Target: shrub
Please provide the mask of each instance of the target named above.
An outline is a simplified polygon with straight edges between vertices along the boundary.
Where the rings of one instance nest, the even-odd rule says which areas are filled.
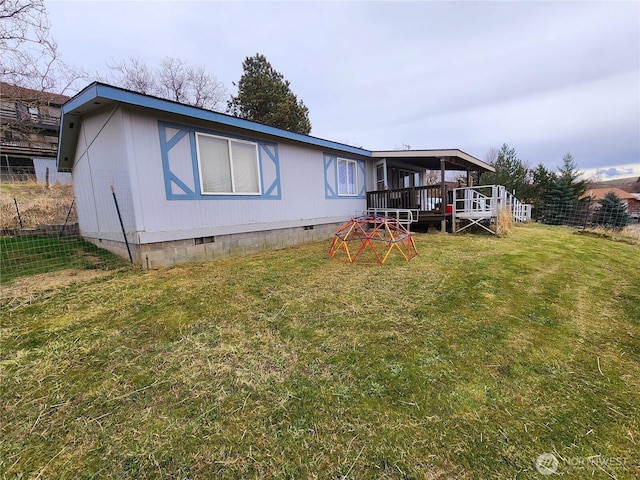
[[[605,228],[613,229],[618,231],[624,229],[630,222],[630,217],[627,211],[627,207],[620,198],[613,192],[608,192],[603,199],[599,200],[599,206],[595,214],[594,223]]]

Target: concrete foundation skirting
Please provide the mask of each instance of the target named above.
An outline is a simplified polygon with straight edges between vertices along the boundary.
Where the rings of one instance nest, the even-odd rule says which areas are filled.
[[[129,244],[134,262],[149,268],[168,266],[186,262],[201,261],[234,256],[240,256],[267,250],[276,250],[316,241],[330,240],[343,222],[300,227],[289,228],[234,234],[143,244]],[[124,242],[86,238],[96,245],[128,260],[128,253]]]

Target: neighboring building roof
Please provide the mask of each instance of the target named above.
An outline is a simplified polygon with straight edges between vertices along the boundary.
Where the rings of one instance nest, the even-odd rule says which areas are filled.
[[[620,198],[624,200],[635,199],[635,196],[619,188],[597,188],[593,189],[589,189],[585,194],[585,198],[590,196],[592,200],[599,200],[603,199],[607,193],[612,192],[616,194]]]
[[[0,82],[0,97],[9,98],[14,101],[19,100],[27,102],[32,102],[43,103],[55,106],[61,106],[71,98],[67,96],[53,93],[40,91],[15,85],[4,82]]]
[[[109,105],[124,104],[209,122],[242,129],[249,131],[331,150],[339,153],[370,157],[390,157],[396,154],[405,161],[405,151],[391,152],[376,152],[316,137],[301,134],[216,112],[160,98],[142,94],[98,82],[94,82],[63,105],[58,160],[58,170],[69,171],[72,166],[79,131],[77,127],[82,116]],[[456,165],[477,168],[487,171],[493,171],[493,167],[459,150],[429,150],[427,151],[412,151],[412,157],[427,161],[437,154],[448,157],[447,160]]]

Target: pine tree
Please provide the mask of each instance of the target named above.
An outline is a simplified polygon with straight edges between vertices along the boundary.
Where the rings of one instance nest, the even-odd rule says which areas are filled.
[[[566,224],[571,225],[578,223],[583,218],[581,214],[578,214],[578,208],[587,189],[587,184],[586,180],[578,180],[583,172],[577,171],[577,166],[571,154],[567,153],[563,159],[563,166],[559,168],[559,173],[551,182],[546,194],[546,205],[544,218],[544,222],[549,224],[558,225]]]
[[[532,185],[531,184],[532,193],[530,202],[532,203],[533,207],[532,217],[537,221],[543,219],[545,211],[547,196],[552,186],[556,180],[556,176],[555,172],[548,170],[543,164],[539,164],[531,173]]]
[[[594,222],[598,225],[616,230],[620,230],[627,226],[630,222],[630,217],[627,210],[627,207],[624,203],[621,198],[617,196],[615,192],[608,192],[603,199],[599,200],[600,205],[596,212]]]
[[[539,164],[535,169],[531,171],[532,185],[532,195],[531,202],[536,206],[540,207],[544,205],[548,192],[556,178],[556,174],[546,168],[543,164]]]
[[[227,106],[227,112],[238,117],[262,123],[279,128],[303,134],[309,134],[311,130],[311,124],[308,115],[308,109],[303,102],[298,100],[291,90],[289,81],[285,80],[282,74],[275,70],[263,55],[257,53],[255,57],[247,57],[243,63],[244,72],[238,83],[238,95],[232,97]]]
[[[482,185],[504,185],[509,192],[515,191],[516,195],[519,200],[527,202],[531,200],[532,194],[532,188],[529,169],[517,156],[514,148],[511,148],[505,143],[497,153],[495,161],[490,162],[496,171],[484,173],[481,177]]]

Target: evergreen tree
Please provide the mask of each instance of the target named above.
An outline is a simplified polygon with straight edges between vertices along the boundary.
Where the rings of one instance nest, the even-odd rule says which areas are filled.
[[[511,148],[505,143],[497,153],[497,158],[490,162],[496,171],[484,173],[481,177],[481,183],[484,185],[504,185],[511,194],[515,190],[516,197],[523,202],[530,202],[533,191],[530,179],[530,174],[529,169],[517,156],[514,148]]]
[[[594,221],[598,225],[616,230],[620,230],[627,226],[630,222],[630,217],[627,210],[627,207],[624,203],[621,198],[617,196],[615,192],[608,192],[603,199],[599,200],[600,205],[596,212]]]
[[[531,171],[532,191],[531,203],[533,203],[535,207],[542,207],[544,204],[549,190],[556,179],[556,174],[546,168],[543,164],[539,164],[535,169]]]
[[[549,186],[546,193],[546,205],[544,222],[555,225],[567,224],[571,225],[577,223],[582,216],[577,214],[578,207],[587,189],[587,184],[586,180],[578,180],[583,172],[577,170],[577,166],[571,154],[567,153],[563,158],[563,166],[559,168],[559,172],[552,181]]]
[[[548,170],[543,164],[539,164],[535,169],[531,171],[532,185],[532,196],[531,200],[532,206],[532,217],[537,221],[544,220],[547,195],[556,178],[555,172]]]
[[[279,128],[308,135],[312,129],[308,114],[308,109],[303,102],[298,100],[291,90],[289,81],[285,80],[282,74],[276,71],[262,54],[256,54],[255,56],[246,58],[243,64],[244,72],[238,83],[238,96],[232,96],[228,103],[227,112],[238,117],[262,123]]]

